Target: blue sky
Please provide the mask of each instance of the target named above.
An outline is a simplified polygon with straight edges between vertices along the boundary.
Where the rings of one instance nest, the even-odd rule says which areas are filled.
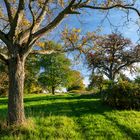
[[[138,32],[138,27],[135,22],[140,22],[140,18],[135,12],[131,12],[129,18],[129,20],[133,22],[128,22],[126,23],[128,24],[124,24],[126,20],[124,12],[117,10],[111,10],[109,13],[109,20],[108,22],[107,17],[105,20],[104,17],[105,17],[105,13],[91,10],[92,11],[88,11],[78,16],[72,15],[71,15],[62,22],[52,33],[51,36],[57,40],[59,35],[65,26],[67,25],[67,27],[72,28],[81,28],[82,32],[82,34],[86,34],[84,33],[89,32],[95,31],[99,26],[101,26],[101,30],[100,34],[110,34],[111,32],[116,30],[116,28],[111,26],[109,22],[110,21],[112,25],[121,25],[117,30],[123,34],[126,37],[131,39],[133,43],[137,43],[138,39],[139,37],[140,39],[140,35],[138,35],[137,30]],[[89,82],[88,78],[90,73],[89,70],[87,70],[86,66],[81,63],[80,64],[76,64],[73,68],[79,70],[82,74],[84,77],[84,83],[87,85]],[[104,23],[103,20],[103,19],[104,19]],[[72,57],[71,55],[70,57]]]

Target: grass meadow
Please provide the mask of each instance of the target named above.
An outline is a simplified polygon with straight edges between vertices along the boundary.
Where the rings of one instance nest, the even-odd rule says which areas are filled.
[[[68,94],[61,94],[53,96],[51,95],[46,95],[42,94],[40,95],[31,95],[25,96],[24,103],[25,101],[25,109],[27,120],[25,124],[21,127],[7,127],[6,124],[7,100],[7,98],[0,98],[0,140],[140,140],[140,112],[132,110],[129,111],[125,110],[116,110],[105,105],[101,103],[100,99],[97,96],[93,95]]]

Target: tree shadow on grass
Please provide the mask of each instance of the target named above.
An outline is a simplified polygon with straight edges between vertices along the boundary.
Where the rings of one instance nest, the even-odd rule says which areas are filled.
[[[41,96],[25,98],[24,103],[25,101],[25,108],[26,116],[40,116],[44,115],[45,116],[54,115],[58,115],[75,116],[79,116],[83,114],[90,113],[92,114],[97,113],[101,113],[107,110],[110,111],[111,108],[106,107],[108,106],[103,107],[100,101],[96,95],[91,94],[85,95],[69,94],[68,96],[63,95],[49,96]],[[7,110],[7,108],[1,108],[0,110],[0,114],[4,114],[1,116],[6,116]],[[26,103],[33,102],[33,101],[37,101],[38,102],[37,105],[32,105],[26,106]],[[0,100],[2,105],[6,105],[7,103],[7,99],[5,98]],[[52,102],[48,104],[46,101],[45,104],[41,104],[41,100],[42,102],[43,100],[50,101]],[[56,101],[59,100],[59,102]],[[92,99],[94,100],[89,100]],[[62,98],[62,102],[61,100]]]
[[[6,98],[0,98],[0,105],[7,105],[8,101],[8,99]]]
[[[50,101],[55,100],[53,101],[60,99],[65,99],[63,100],[68,99],[68,100],[79,99],[94,99],[92,98],[96,99],[94,98],[99,98],[99,95],[91,94],[84,95],[74,94],[63,94],[61,95],[51,95],[47,96],[49,95],[43,96],[38,96],[40,95],[33,97],[35,96],[32,97],[28,96],[30,97],[26,96],[24,99],[24,103],[35,101],[48,100]],[[6,98],[0,98],[0,105],[7,105],[8,103],[8,99]]]
[[[118,128],[119,128],[121,132],[122,132],[127,136],[133,140],[140,140],[140,131],[139,133],[137,132],[133,132],[131,128],[130,128],[125,125],[119,123],[116,118],[111,117],[105,114],[103,114],[107,120],[111,121],[113,125],[114,125]]]
[[[102,113],[105,111],[111,111],[111,109],[106,107],[103,107],[99,99],[94,99],[90,100],[91,99],[91,95],[87,96],[83,95],[85,96],[73,96],[69,97],[57,96],[56,97],[52,96],[50,99],[52,102],[42,102],[45,104],[41,104],[42,99],[44,99],[44,97],[39,98],[38,99],[37,101],[39,101],[40,98],[40,101],[37,105],[33,105],[25,106],[25,110],[27,118],[28,117],[46,117],[51,115],[56,116],[68,116],[72,117],[74,116],[78,117],[85,114],[91,114]],[[15,133],[11,133],[12,130],[8,129],[4,129],[0,128],[0,137],[6,137],[4,136],[12,135],[19,132],[19,133],[23,133],[17,129],[17,130],[13,132]],[[5,109],[0,109],[0,112],[2,112],[6,111],[6,107]],[[56,101],[58,99],[68,99],[66,100],[62,100]],[[54,103],[52,100],[54,97],[55,99]],[[34,100],[30,99],[32,100],[27,100],[31,102]],[[45,97],[46,98],[49,100],[48,97]],[[79,100],[77,99],[81,99],[82,100]],[[88,100],[86,100],[87,98]],[[72,99],[74,100],[71,100]],[[39,104],[40,103],[40,106]]]
[[[56,102],[48,104],[33,105],[29,105],[31,106],[25,108],[26,110],[26,114],[29,116],[33,116],[38,117],[54,115],[55,116],[67,116],[78,117],[82,115],[91,114],[99,114],[105,112],[112,111],[112,109],[110,107],[102,105],[100,100],[98,99],[94,99],[96,100],[74,100],[76,101],[71,100],[67,102]]]
[[[65,94],[61,94],[63,95],[51,95],[47,96],[49,95],[44,96],[40,96],[28,98],[25,98],[24,101],[25,103],[35,101],[48,100],[52,101],[53,100],[64,99],[65,100],[66,99],[70,100],[77,99],[94,99],[92,98],[96,99],[94,98],[99,98],[98,95],[92,94],[83,95],[75,94],[67,94],[69,95]]]
[[[132,130],[124,125],[120,124],[117,120],[115,120],[109,116],[107,116],[105,112],[109,112],[113,111],[113,109],[107,106],[102,104],[100,100],[95,96],[91,95],[71,95],[67,96],[48,96],[36,97],[25,99],[25,103],[27,102],[38,101],[38,104],[36,105],[30,105],[25,107],[26,116],[29,117],[39,117],[56,116],[62,116],[75,117],[79,117],[83,115],[94,114],[98,114],[102,115],[114,125],[120,129],[120,130],[131,138],[134,139],[140,139],[140,136],[132,131]],[[5,130],[0,128],[0,137],[3,137],[7,135],[11,135],[11,130]],[[42,102],[44,104],[40,104],[42,100],[49,100],[52,102]],[[0,109],[0,112],[3,112],[5,115],[6,109],[6,108],[4,109]],[[6,99],[5,100],[4,98],[3,103],[6,103]],[[60,100],[58,99],[63,99],[65,100]],[[54,103],[53,101],[54,99]]]
[[[83,100],[79,101],[77,100],[73,101],[71,100],[68,102],[56,102],[48,104],[37,105],[33,105],[29,107],[26,107],[26,112],[28,116],[29,117],[33,116],[35,117],[39,117],[56,116],[60,116],[75,117],[79,117],[83,115],[87,115],[91,114],[95,115],[97,114],[102,115],[116,127],[127,136],[132,139],[137,140],[139,140],[140,138],[140,134],[136,133],[133,132],[132,129],[126,126],[121,124],[115,119],[107,115],[106,116],[106,112],[110,112],[114,110],[113,109],[107,106],[103,106],[103,105],[100,100],[94,99],[96,100]]]
[[[80,109],[75,106],[81,106],[82,108],[86,107],[87,111],[88,110],[88,106],[93,103],[95,102],[93,101],[92,101],[88,103],[88,101],[85,104],[85,105],[80,101],[78,102],[72,102],[69,104],[66,102],[62,103],[64,102],[55,103],[58,99],[59,100],[61,101],[61,99],[64,100],[78,100],[85,99],[83,100],[90,99],[94,99],[99,98],[95,95],[90,94],[86,95],[80,95],[75,94],[71,94],[67,95],[63,95],[47,96],[43,96],[27,97],[24,100],[25,106],[26,104],[31,102],[36,101],[38,102],[38,105],[34,105],[27,107],[25,109],[27,113],[26,113],[29,117],[28,113],[32,115],[35,114],[39,114],[37,113],[44,114],[48,114],[46,115],[53,114],[58,114],[59,116],[59,113],[64,114],[72,113],[70,112],[71,108],[69,108],[70,106],[73,107],[73,111],[75,109],[79,110]],[[0,108],[0,113],[2,116],[6,116],[7,111],[7,107],[5,108]],[[0,101],[0,105],[7,105],[8,101],[7,98],[1,98]],[[41,102],[42,101],[46,101],[44,100],[49,101],[54,102],[54,103],[48,104],[47,103],[43,105],[39,105]],[[95,106],[96,105],[93,105],[93,109]],[[69,111],[66,109],[70,109]],[[34,114],[31,114],[32,112]],[[1,120],[1,116],[0,118]],[[83,110],[84,112],[84,109]]]

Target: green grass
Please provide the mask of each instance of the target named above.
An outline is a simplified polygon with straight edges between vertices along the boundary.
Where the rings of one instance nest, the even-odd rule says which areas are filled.
[[[8,128],[3,125],[6,117],[7,103],[7,98],[0,98],[0,140],[47,140],[45,139],[52,140],[140,140],[140,112],[131,110],[132,111],[123,111],[115,110],[109,107],[102,104],[100,100],[96,97],[92,95],[79,95],[72,94],[68,95],[57,95],[53,96],[49,95],[29,95],[25,97],[25,109],[26,113],[27,121],[26,125],[18,128]]]

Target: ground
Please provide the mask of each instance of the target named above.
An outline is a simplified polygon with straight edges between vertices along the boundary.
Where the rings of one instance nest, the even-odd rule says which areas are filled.
[[[122,111],[113,109],[101,103],[100,99],[94,95],[66,94],[64,95],[54,95],[56,96],[48,95],[30,95],[26,96],[24,100],[25,104],[25,110],[27,119],[27,123],[23,126],[18,128],[7,128],[5,122],[7,107],[7,98],[0,98],[0,140],[47,140],[45,139],[52,140],[140,140],[140,111],[133,111],[135,110],[127,111]]]

